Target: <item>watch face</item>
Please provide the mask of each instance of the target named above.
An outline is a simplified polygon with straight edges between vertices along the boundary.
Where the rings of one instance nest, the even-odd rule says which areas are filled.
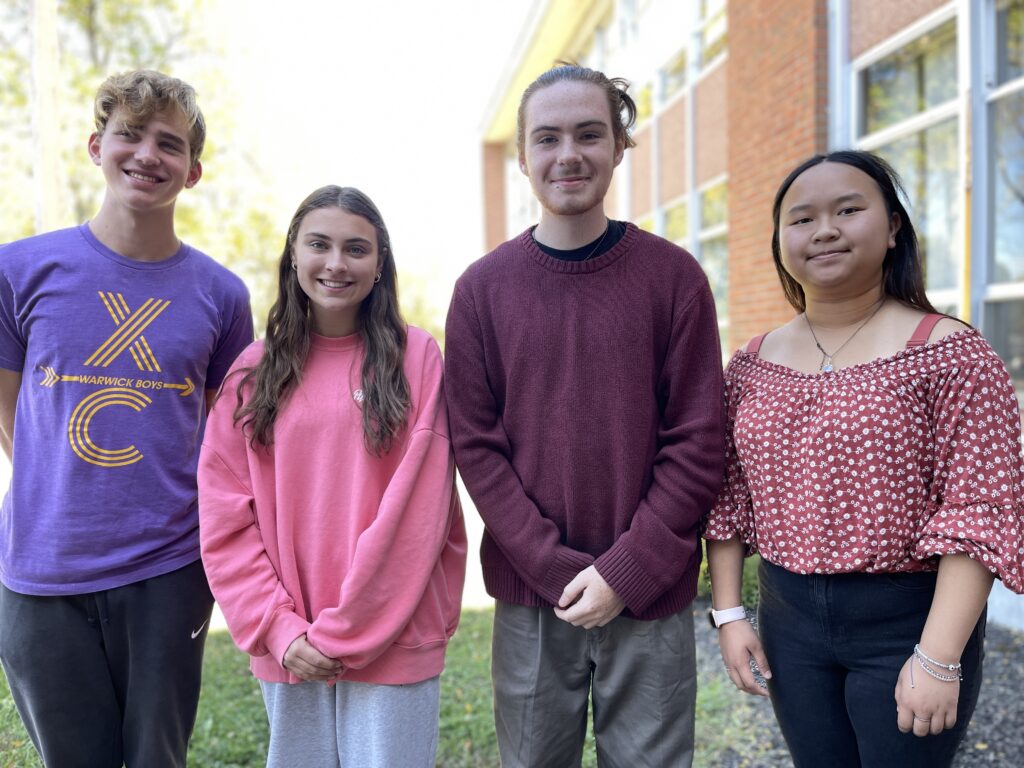
[[[713,629],[719,629],[715,621],[713,613],[713,609],[709,609],[707,615],[709,623]]]

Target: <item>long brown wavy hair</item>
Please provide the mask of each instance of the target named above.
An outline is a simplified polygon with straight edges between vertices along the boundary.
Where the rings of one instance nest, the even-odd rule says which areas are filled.
[[[359,332],[365,348],[361,373],[362,419],[365,447],[377,457],[389,451],[398,432],[404,428],[410,405],[410,391],[403,367],[407,329],[399,311],[396,272],[389,234],[379,211],[370,198],[356,188],[330,185],[317,189],[302,202],[291,220],[278,267],[279,278],[277,298],[269,313],[262,357],[254,367],[243,369],[233,421],[248,432],[251,447],[272,445],[274,422],[288,396],[299,384],[309,348],[310,321],[309,300],[291,266],[294,245],[303,220],[313,210],[336,207],[367,220],[376,230],[381,277],[359,308]],[[251,385],[251,394],[243,403],[243,390]]]

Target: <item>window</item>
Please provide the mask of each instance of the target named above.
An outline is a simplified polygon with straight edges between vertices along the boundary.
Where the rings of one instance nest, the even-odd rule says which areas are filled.
[[[956,23],[954,19],[921,36],[905,47],[862,70],[860,77],[860,91],[862,100],[860,135],[871,133],[955,98],[957,93]]]
[[[684,88],[686,84],[687,76],[687,51],[683,49],[666,64],[662,71],[663,79],[663,100],[667,101]]]
[[[957,19],[948,17],[894,51],[866,63],[856,75],[859,112],[857,126],[859,145],[887,159],[904,181],[907,206],[917,233],[929,296],[935,302],[955,306],[959,298],[962,251],[962,189],[960,167],[957,41]]]
[[[700,190],[700,209],[701,219],[698,250],[700,263],[708,278],[714,296],[719,323],[723,333],[728,324],[728,259],[727,236],[728,232],[727,211],[727,181],[718,180]]]
[[[986,168],[989,194],[987,218],[980,211],[977,226],[984,226],[989,233],[981,323],[986,337],[1008,366],[1019,396],[1024,394],[1024,253],[1021,248],[1024,237],[1024,0],[998,0],[994,4],[994,44],[991,49],[992,67],[996,81],[989,94],[987,111],[989,146]]]
[[[637,92],[636,100],[637,112],[637,124],[642,123],[650,118],[653,113],[653,88],[652,83],[648,82]]]
[[[990,104],[991,157],[990,168],[991,210],[993,241],[990,251],[988,281],[994,283],[1003,283],[1024,280],[1024,157],[1024,92],[1019,91]]]
[[[1019,398],[1024,388],[1024,301],[1018,300],[986,302],[982,323],[986,337],[1006,364],[1013,379]]]
[[[701,18],[701,30],[700,34],[701,46],[700,66],[705,67],[727,52],[727,23],[726,0],[701,0],[700,12]]]
[[[888,160],[902,177],[908,198],[909,210],[918,236],[920,251],[924,257],[926,286],[929,291],[957,288],[960,245],[957,224],[960,218],[960,195],[957,120],[952,118],[875,148],[877,153]]]
[[[702,229],[707,229],[725,224],[727,220],[727,187],[726,182],[722,181],[704,189],[701,194],[701,215]]]
[[[687,239],[689,226],[688,225],[688,218],[689,214],[687,202],[685,200],[666,209],[665,214],[665,238],[673,242],[682,243]]]
[[[1002,84],[1024,75],[1024,4],[1010,0],[1000,0],[997,4],[995,29],[996,39],[996,67],[997,83]]]

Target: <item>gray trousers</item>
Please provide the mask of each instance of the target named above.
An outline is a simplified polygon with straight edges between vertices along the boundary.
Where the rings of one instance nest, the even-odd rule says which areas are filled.
[[[687,768],[692,764],[696,691],[696,663],[692,608],[653,622],[618,617],[604,627],[584,631],[557,618],[552,609],[520,606],[498,601],[496,605],[493,634],[492,673],[497,738],[503,768],[567,768],[580,765],[586,733],[588,704],[591,698],[598,764],[604,768]]]
[[[291,684],[260,681],[270,725],[270,742],[267,761],[268,768],[434,768],[438,737],[439,699],[440,689],[439,676],[418,683],[403,685],[385,685],[343,681],[331,686],[318,682]]]
[[[60,597],[22,595],[0,586],[0,656],[17,709],[45,765],[52,768],[180,768],[186,765],[186,753],[198,705],[204,645],[213,602],[200,561],[173,572],[105,591]]]

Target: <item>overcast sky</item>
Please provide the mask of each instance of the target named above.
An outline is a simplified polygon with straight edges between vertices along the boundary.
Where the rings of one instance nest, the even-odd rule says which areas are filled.
[[[480,139],[484,116],[535,0],[373,0],[330,2],[247,2],[244,15],[237,14],[238,3],[221,0],[223,41],[231,63],[228,73],[247,73],[236,85],[244,108],[239,122],[254,127],[246,139],[287,202],[286,220],[304,196],[324,183],[358,186],[376,201],[389,227],[400,268],[428,276],[444,291],[467,264],[482,255]]]

